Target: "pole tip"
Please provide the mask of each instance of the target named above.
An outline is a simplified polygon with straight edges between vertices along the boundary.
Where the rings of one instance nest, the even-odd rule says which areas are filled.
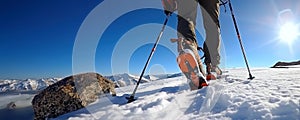
[[[126,97],[127,101],[128,99],[127,103],[130,103],[136,100],[134,97],[135,96],[129,96],[131,97]]]
[[[247,79],[253,80],[255,77],[250,74],[249,73],[249,78]]]

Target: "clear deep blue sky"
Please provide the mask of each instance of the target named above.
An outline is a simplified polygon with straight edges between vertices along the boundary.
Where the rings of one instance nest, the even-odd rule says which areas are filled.
[[[72,74],[72,61],[73,47],[76,35],[82,23],[86,17],[95,7],[103,2],[102,0],[25,0],[0,0],[0,79],[13,78],[18,78],[22,79],[27,78],[58,77],[63,77]],[[283,10],[287,10],[294,15],[294,22],[299,30],[300,18],[300,0],[232,0],[235,13],[250,66],[253,67],[269,67],[278,61],[292,61],[300,59],[300,34],[294,41],[289,43],[279,39],[279,33],[281,26],[279,23],[279,15]],[[161,24],[164,20],[165,16],[161,10],[153,9],[136,10],[121,16],[110,25],[99,39],[95,61],[95,67],[97,72],[106,75],[113,74],[111,66],[113,50],[117,50],[115,47],[120,39],[141,40],[148,40],[154,42],[160,30]],[[240,67],[245,67],[240,48],[233,25],[228,5],[226,13],[221,6],[220,16],[222,40],[225,50],[226,62],[222,66],[227,68]],[[146,73],[172,73],[179,72],[176,62],[176,54],[172,53],[168,48],[159,45]],[[136,49],[130,57],[128,72],[132,74],[139,74],[142,69],[151,49],[153,44],[145,44]],[[166,30],[161,41],[168,41],[169,38],[176,37],[176,31]],[[154,23],[152,24],[147,24],[146,29],[138,29],[132,32],[128,35],[123,35],[133,28],[145,23]],[[168,24],[170,28],[176,28],[177,20],[174,14]],[[200,45],[202,45],[203,39],[198,33],[198,40]],[[113,4],[107,12],[113,12],[114,6]],[[131,45],[123,46],[124,47],[131,47]],[[129,1],[128,4],[135,4]]]

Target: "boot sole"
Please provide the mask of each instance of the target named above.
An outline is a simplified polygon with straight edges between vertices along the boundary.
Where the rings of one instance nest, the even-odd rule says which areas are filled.
[[[177,58],[177,62],[181,70],[187,78],[188,79],[193,83],[195,87],[202,88],[204,86],[208,86],[207,82],[204,77],[201,73],[196,60],[191,51],[186,50],[185,53],[180,54]]]

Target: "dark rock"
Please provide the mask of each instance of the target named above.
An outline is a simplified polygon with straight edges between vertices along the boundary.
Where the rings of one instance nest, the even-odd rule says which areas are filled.
[[[13,102],[9,102],[11,103],[7,104],[7,109],[11,110],[16,109],[16,104]]]
[[[296,65],[300,65],[300,59],[299,61],[291,62],[282,62],[280,61],[276,63],[276,64],[271,67],[272,68],[285,68],[289,66]]]
[[[110,93],[114,96],[116,95],[115,88],[115,84],[111,81],[96,73],[85,73],[67,77],[49,86],[33,98],[32,102],[33,108],[36,120],[44,119],[49,118],[54,118],[60,115],[73,111],[80,109],[84,107],[98,99],[99,95]]]

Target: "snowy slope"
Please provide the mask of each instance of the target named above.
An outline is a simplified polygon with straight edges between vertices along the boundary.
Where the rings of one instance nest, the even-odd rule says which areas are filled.
[[[96,102],[83,109],[60,116],[56,119],[70,119],[74,120],[93,119],[99,119],[103,120],[110,119],[147,119],[163,119],[167,120],[174,119],[188,119],[192,120],[197,119],[287,119],[300,119],[300,68],[281,69],[263,68],[261,69],[253,69],[252,73],[256,78],[253,80],[247,80],[248,75],[246,69],[231,69],[224,73],[228,76],[219,80],[210,82],[210,86],[200,90],[190,91],[186,83],[184,76],[160,80],[141,84],[136,94],[137,100],[131,103],[126,104],[127,100],[123,97],[130,95],[134,87],[135,86],[130,86],[117,88],[117,97],[108,96],[99,98]]]

